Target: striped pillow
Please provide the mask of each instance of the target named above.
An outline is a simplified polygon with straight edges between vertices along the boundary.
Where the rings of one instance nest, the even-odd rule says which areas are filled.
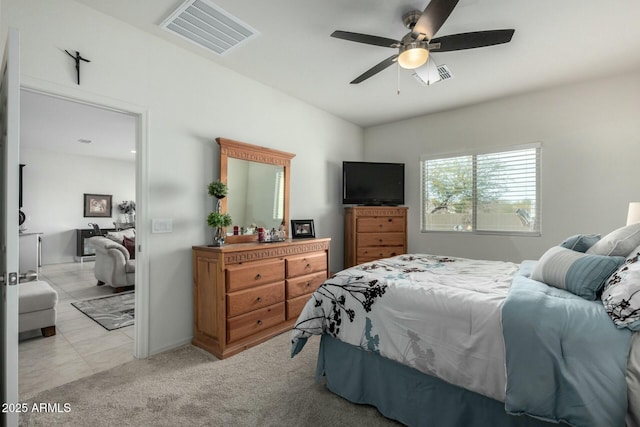
[[[593,255],[577,252],[557,245],[545,252],[536,265],[531,275],[531,279],[545,283],[550,286],[566,290],[588,300],[594,300],[607,279],[624,263],[625,257]]]

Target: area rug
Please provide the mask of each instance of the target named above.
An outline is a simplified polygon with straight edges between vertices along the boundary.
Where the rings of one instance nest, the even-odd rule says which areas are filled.
[[[109,331],[129,326],[134,324],[134,315],[135,291],[129,291],[103,297],[71,303],[74,307]]]

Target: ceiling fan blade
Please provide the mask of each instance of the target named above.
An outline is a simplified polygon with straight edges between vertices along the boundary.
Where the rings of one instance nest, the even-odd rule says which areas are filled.
[[[427,40],[431,40],[447,19],[457,4],[459,0],[431,0],[418,20],[412,30],[413,36],[417,38],[421,34],[425,36]]]
[[[358,33],[349,32],[345,31],[334,31],[331,35],[331,37],[342,39],[350,41],[373,45],[385,47],[397,47],[400,43],[399,41],[388,38]]]
[[[502,30],[493,30],[473,32],[463,33],[445,36],[433,39],[430,42],[429,50],[435,52],[444,52],[468,49],[490,46],[510,42],[515,30],[513,29],[504,29]]]
[[[357,84],[365,80],[382,71],[392,65],[396,60],[399,54],[395,54],[379,63],[362,74],[349,83],[353,84]]]

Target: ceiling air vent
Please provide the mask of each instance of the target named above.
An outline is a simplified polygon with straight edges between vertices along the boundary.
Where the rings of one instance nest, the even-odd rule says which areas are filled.
[[[443,80],[447,80],[453,78],[453,76],[450,71],[446,65],[436,65],[435,62],[430,59],[425,66],[415,69],[413,75],[416,80],[423,85],[427,86],[432,84]]]
[[[208,0],[187,0],[166,19],[159,26],[205,48],[221,55],[259,34],[256,30]]]
[[[437,68],[441,80],[447,80],[453,78],[452,74],[446,65],[442,64],[444,65],[438,65]]]

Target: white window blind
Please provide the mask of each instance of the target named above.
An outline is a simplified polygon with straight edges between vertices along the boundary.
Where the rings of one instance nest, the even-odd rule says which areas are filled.
[[[422,183],[422,231],[443,231],[476,232],[538,235],[540,231],[539,196],[539,164],[540,144],[535,144],[510,150],[436,158],[425,158],[421,159]]]

